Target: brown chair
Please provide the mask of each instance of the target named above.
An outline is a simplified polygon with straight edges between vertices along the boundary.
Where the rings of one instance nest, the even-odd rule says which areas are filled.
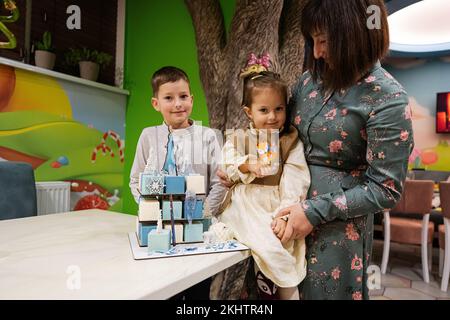
[[[440,248],[439,259],[439,272],[442,277],[441,290],[446,292],[448,288],[449,279],[450,273],[450,182],[440,182],[439,186],[441,207],[444,218],[444,225],[439,225],[439,244]]]
[[[429,272],[431,268],[432,260],[432,243],[434,228],[434,223],[429,221],[430,213],[432,209],[432,202],[434,190],[434,182],[430,180],[406,180],[401,199],[393,209],[384,211],[384,246],[381,269],[382,274],[386,273],[389,256],[390,246],[390,241],[412,245],[421,245],[423,278],[426,283],[429,283]],[[391,217],[389,213],[404,214],[423,214],[423,220],[400,217]]]

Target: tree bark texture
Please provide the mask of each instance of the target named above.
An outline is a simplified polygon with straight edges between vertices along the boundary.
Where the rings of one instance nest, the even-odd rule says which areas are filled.
[[[196,38],[200,71],[200,76],[205,94],[209,113],[210,126],[223,131],[229,128],[243,128],[247,126],[248,121],[241,107],[243,81],[239,77],[240,72],[246,65],[250,53],[254,53],[259,56],[265,53],[270,53],[272,65],[271,70],[279,73],[291,88],[302,72],[304,50],[303,46],[304,42],[300,30],[300,15],[302,3],[306,0],[236,0],[235,13],[231,22],[229,34],[227,36],[219,0],[184,0],[192,18]]]

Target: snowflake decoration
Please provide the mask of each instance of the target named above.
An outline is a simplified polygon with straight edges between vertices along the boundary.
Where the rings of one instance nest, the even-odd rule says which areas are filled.
[[[142,189],[142,191],[141,189],[143,195],[155,195],[162,194],[164,189],[164,176],[157,176],[144,174],[141,176],[142,182],[141,180]]]

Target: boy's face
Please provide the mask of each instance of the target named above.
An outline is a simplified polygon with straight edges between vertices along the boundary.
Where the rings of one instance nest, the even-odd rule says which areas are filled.
[[[155,109],[156,110],[161,113],[164,119],[165,123],[175,129],[177,129],[189,127],[189,118],[192,111],[193,103],[193,97],[190,93],[189,84],[182,79],[175,82],[169,82],[160,86],[156,97],[152,98],[152,104]]]

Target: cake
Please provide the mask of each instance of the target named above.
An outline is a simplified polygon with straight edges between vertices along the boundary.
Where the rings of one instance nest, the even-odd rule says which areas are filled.
[[[142,195],[139,202],[139,209],[137,233],[139,240],[141,246],[148,246],[149,253],[157,251],[166,251],[170,249],[172,242],[171,205],[169,198],[172,198],[173,219],[178,221],[174,224],[175,230],[175,243],[190,242],[202,242],[203,238],[203,231],[208,229],[208,223],[203,217],[204,200],[206,188],[205,183],[205,177],[200,175],[177,176],[171,175],[160,175],[153,173],[141,173],[139,182],[140,192]],[[185,213],[187,206],[189,202],[189,211],[193,213],[191,219],[187,218]],[[159,230],[157,227],[157,222],[161,221],[161,225],[164,219],[164,225]]]

